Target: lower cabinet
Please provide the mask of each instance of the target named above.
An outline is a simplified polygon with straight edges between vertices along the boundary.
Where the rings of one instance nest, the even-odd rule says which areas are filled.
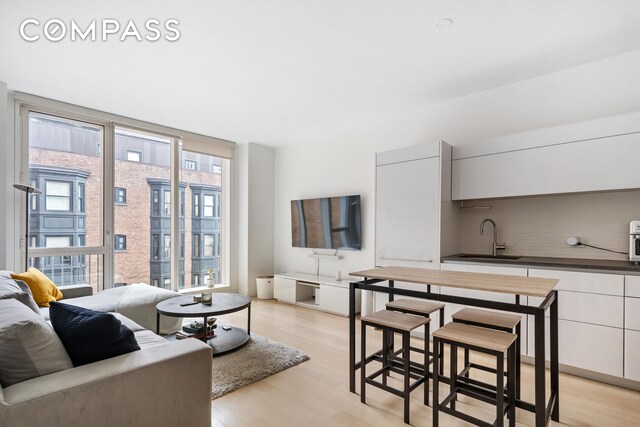
[[[559,333],[559,363],[570,366],[619,377],[623,377],[623,361],[624,333],[623,329],[559,319],[558,323]],[[528,356],[535,356],[534,325],[533,316],[529,318],[529,331]],[[548,361],[550,357],[549,338],[549,318],[545,318],[545,356]],[[638,343],[640,348],[640,335]]]
[[[631,380],[640,381],[640,345],[640,276],[625,276],[625,322],[624,377]]]
[[[349,312],[349,280],[337,281],[331,278],[327,278],[305,274],[294,274],[290,275],[274,275],[274,298],[280,302],[284,302],[298,305],[303,307],[320,310],[344,316],[348,316]],[[361,292],[358,288],[356,291],[356,313],[360,313],[360,303]]]
[[[529,277],[557,278],[559,316],[559,362],[565,365],[623,378],[624,370],[624,314],[625,310],[624,285],[624,276],[601,273],[562,271],[536,269],[529,269]],[[533,316],[529,316],[529,355],[534,356],[535,346],[533,340],[534,323]],[[549,328],[549,311],[546,312],[546,357],[549,358]],[[539,298],[529,298],[530,305],[539,305],[543,300]]]
[[[625,344],[624,367],[624,377],[631,380],[640,381],[640,357],[637,356],[640,354],[640,331],[630,330],[625,330]]]
[[[274,278],[274,298],[280,301],[291,303],[296,303],[296,280],[294,279],[287,278],[276,276]]]

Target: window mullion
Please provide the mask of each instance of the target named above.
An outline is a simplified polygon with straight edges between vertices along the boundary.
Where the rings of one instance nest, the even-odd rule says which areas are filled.
[[[103,289],[108,289],[113,287],[115,282],[114,278],[115,274],[114,261],[114,238],[115,223],[114,206],[115,159],[115,124],[112,122],[105,126],[104,139],[104,153],[103,158],[104,166],[104,182],[103,195],[104,199],[103,206],[104,229],[103,246],[105,249],[104,262]]]
[[[179,186],[180,176],[180,152],[181,140],[177,138],[172,138],[171,143],[171,149],[170,172],[171,180],[170,184],[171,190],[171,249],[170,253],[171,257],[171,289],[175,291],[179,290],[179,282],[180,270],[179,266],[180,254],[180,194]]]

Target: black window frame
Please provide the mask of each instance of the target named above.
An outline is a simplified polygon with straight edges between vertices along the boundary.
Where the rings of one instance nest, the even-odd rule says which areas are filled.
[[[127,240],[126,235],[120,234],[115,234],[114,237],[114,251],[117,252],[125,252],[127,249]]]
[[[120,187],[115,187],[114,190],[114,203],[117,205],[126,205],[127,203],[127,192],[126,188]]]

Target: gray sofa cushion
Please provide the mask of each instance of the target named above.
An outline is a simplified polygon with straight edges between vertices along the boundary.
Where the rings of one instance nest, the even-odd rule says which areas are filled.
[[[9,299],[16,299],[36,313],[40,315],[40,311],[30,292],[26,292],[18,285],[16,281],[8,277],[0,275],[0,300]]]
[[[14,299],[0,300],[0,383],[5,387],[33,378],[63,370],[73,368],[72,363],[62,343],[50,325],[39,314],[35,314],[23,304]]]
[[[125,326],[113,314],[96,311],[60,302],[50,302],[50,308],[51,324],[58,335],[71,359],[75,367],[96,362],[132,352],[140,350],[132,330]]]
[[[142,330],[134,332],[135,337],[137,342],[141,349],[143,349],[160,345],[165,345],[170,342],[163,338],[148,330],[142,329]]]

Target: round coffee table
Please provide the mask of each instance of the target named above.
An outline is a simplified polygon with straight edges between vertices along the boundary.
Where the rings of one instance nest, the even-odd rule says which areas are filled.
[[[211,337],[204,336],[203,341],[208,343],[212,348],[214,356],[230,352],[242,346],[248,342],[250,335],[251,305],[251,298],[243,295],[232,293],[213,293],[212,298],[212,305],[207,305],[200,303],[193,303],[192,296],[181,296],[168,299],[156,304],[157,318],[156,334],[160,331],[160,315],[172,317],[180,317],[191,318],[200,317],[204,319],[204,325],[207,325],[207,318],[239,311],[248,308],[247,330],[233,326],[227,329],[220,327],[216,328],[215,334]]]

